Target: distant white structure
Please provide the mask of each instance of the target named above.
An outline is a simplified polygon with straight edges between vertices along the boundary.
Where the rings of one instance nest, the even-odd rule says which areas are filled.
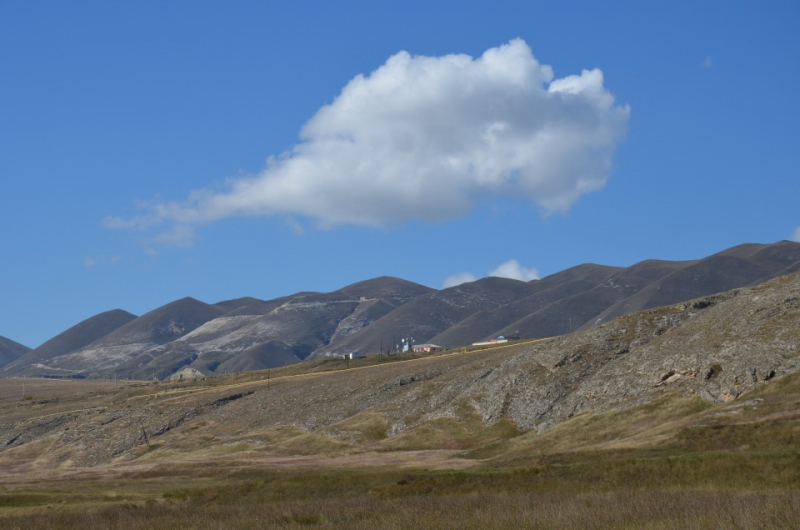
[[[476,346],[493,345],[497,344],[506,343],[510,340],[501,335],[495,339],[493,339],[489,341],[473,343],[472,346]]]
[[[421,344],[413,346],[413,352],[425,353],[429,353],[438,351],[442,351],[443,349],[442,347],[434,344]]]

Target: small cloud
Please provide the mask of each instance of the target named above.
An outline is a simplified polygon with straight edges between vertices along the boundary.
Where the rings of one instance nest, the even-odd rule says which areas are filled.
[[[96,259],[92,257],[86,257],[83,262],[84,266],[88,268],[94,267],[98,265],[98,263]]]
[[[187,225],[175,224],[155,237],[153,241],[161,245],[169,247],[187,248],[193,245],[194,237],[194,227]]]
[[[443,282],[442,287],[444,289],[466,283],[472,282],[478,280],[472,273],[468,272],[462,272],[447,277]]]
[[[514,279],[527,282],[535,279],[539,279],[539,273],[537,269],[533,268],[526,268],[520,265],[518,261],[514,259],[512,259],[500,265],[488,274],[490,276]]]
[[[530,281],[539,278],[539,273],[537,269],[524,267],[515,259],[511,259],[499,265],[487,274],[486,276],[508,278],[523,281]],[[443,283],[443,288],[447,288],[466,283],[476,281],[478,278],[470,272],[462,272],[447,277]]]
[[[711,68],[713,65],[713,60],[711,56],[706,56],[704,60],[700,62],[698,66],[701,68]]]
[[[792,235],[791,240],[796,242],[800,242],[800,227],[797,227],[794,232],[793,237]]]

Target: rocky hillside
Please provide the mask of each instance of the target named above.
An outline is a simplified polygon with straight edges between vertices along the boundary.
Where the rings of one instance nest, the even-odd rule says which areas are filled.
[[[586,263],[529,283],[503,278],[486,278],[440,291],[397,278],[382,277],[353,284],[330,293],[303,292],[271,300],[247,297],[210,304],[187,298],[166,305],[139,317],[117,310],[92,317],[0,369],[0,376],[27,375],[57,377],[93,377],[114,374],[125,378],[164,379],[176,374],[207,375],[256,370],[345,354],[370,355],[396,348],[400,338],[412,338],[416,344],[431,343],[451,349],[503,335],[530,338],[552,337],[592,327],[628,313],[663,306],[740,287],[753,285],[800,270],[800,243],[784,241],[769,245],[743,244],[702,259],[681,262],[648,260],[623,268]]]
[[[270,381],[264,372],[225,378],[223,385],[204,381],[173,383],[142,392],[130,390],[84,395],[81,406],[57,399],[18,401],[0,414],[0,453],[29,444],[56,465],[90,466],[139,458],[154,450],[173,456],[206,450],[211,439],[219,451],[282,447],[281,451],[303,450],[326,451],[333,447],[368,447],[374,452],[412,445],[436,445],[436,432],[450,425],[447,437],[474,424],[483,430],[497,425],[512,425],[516,431],[546,431],[573,416],[627,410],[668,396],[694,398],[693,403],[722,403],[800,371],[800,273],[793,273],[762,284],[619,317],[607,323],[561,337],[520,344],[410,360],[349,367],[342,359],[303,364],[305,375],[285,369],[273,372]]]

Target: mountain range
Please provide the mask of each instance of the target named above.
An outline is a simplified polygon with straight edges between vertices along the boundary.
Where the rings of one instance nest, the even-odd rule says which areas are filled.
[[[353,284],[330,293],[303,292],[267,301],[249,297],[208,304],[189,297],[174,301],[138,317],[118,308],[89,318],[32,350],[0,336],[0,376],[90,377],[115,374],[125,378],[167,378],[179,372],[207,375],[254,370],[344,354],[369,355],[395,350],[401,338],[412,338],[416,344],[432,343],[445,348],[456,348],[499,336],[550,337],[596,326],[624,314],[672,304],[736,288],[751,286],[800,269],[800,243],[782,241],[772,244],[743,244],[699,260],[681,261],[647,260],[625,268],[585,263],[531,282],[493,277],[438,290],[396,278],[382,277]]]
[[[445,455],[450,462],[499,457],[507,462],[536,462],[546,450],[570,455],[574,448],[590,452],[596,465],[599,449],[607,456],[636,447],[646,451],[637,463],[651,476],[649,462],[669,460],[661,450],[674,450],[674,462],[666,462],[664,472],[687,457],[686,442],[699,443],[712,469],[718,467],[720,454],[747,459],[744,474],[764,467],[763,450],[775,451],[779,459],[763,469],[767,476],[780,476],[794,468],[786,483],[796,487],[800,381],[800,271],[759,284],[620,316],[605,323],[562,336],[431,355],[310,361],[281,368],[188,381],[152,382],[71,381],[10,381],[0,389],[0,466],[5,476],[26,476],[38,471],[52,472],[99,466],[119,466],[135,478],[155,464],[173,479],[178,461],[197,469],[222,464],[226,474],[235,466],[245,466],[249,477],[257,465],[326,467],[326,459],[342,455],[359,467],[380,461],[407,464],[421,457],[418,449]]]

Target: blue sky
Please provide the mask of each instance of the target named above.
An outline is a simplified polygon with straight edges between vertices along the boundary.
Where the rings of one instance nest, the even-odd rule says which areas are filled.
[[[584,262],[624,266],[649,258],[676,260],[699,258],[740,243],[800,239],[799,172],[800,7],[794,2],[212,2],[28,2],[8,0],[0,8],[0,335],[33,347],[93,314],[120,307],[138,315],[186,295],[211,303],[244,295],[267,299],[303,290],[330,291],[356,281],[389,274],[437,288],[456,274],[547,275]]]

